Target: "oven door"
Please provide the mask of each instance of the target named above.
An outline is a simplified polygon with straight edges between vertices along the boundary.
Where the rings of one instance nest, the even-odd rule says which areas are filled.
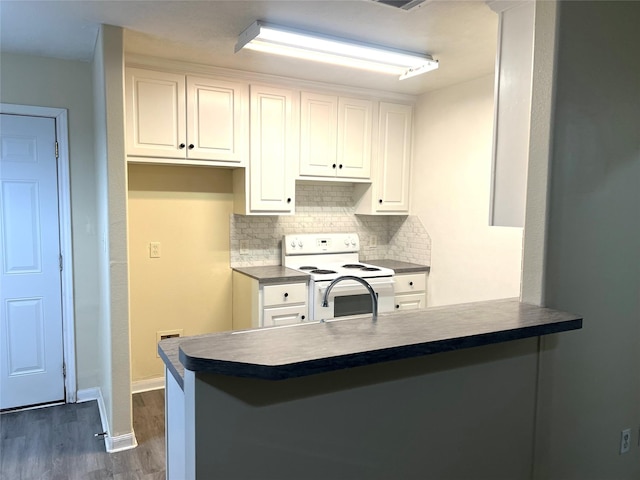
[[[312,320],[316,321],[368,314],[372,314],[372,304],[369,292],[362,284],[352,280],[344,280],[334,286],[329,293],[329,307],[322,307],[323,298],[330,281],[314,282],[312,294]],[[377,277],[366,279],[378,296],[378,313],[390,312],[394,310],[394,284],[393,277]]]

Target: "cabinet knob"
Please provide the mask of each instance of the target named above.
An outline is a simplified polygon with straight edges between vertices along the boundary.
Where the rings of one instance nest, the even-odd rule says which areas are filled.
[[[332,165],[333,170],[334,169],[338,166],[334,163],[333,165]]]
[[[287,198],[287,203],[291,203],[292,199],[291,198]]]
[[[302,315],[301,318],[303,321],[305,319],[305,315]]]
[[[186,145],[184,143],[180,143],[182,144],[179,144],[179,148],[182,149],[184,149]]]
[[[413,282],[411,280],[409,283],[409,286],[413,286]]]
[[[342,169],[343,167],[343,166],[341,163],[339,166],[339,169]]]
[[[191,149],[195,148],[194,147],[194,144],[189,144],[188,148]]]
[[[290,295],[289,294],[285,292],[284,295],[285,299],[286,298]]]
[[[381,199],[379,199],[379,204],[382,204],[383,202],[383,200]]]
[[[401,308],[399,307],[401,306],[397,304],[395,307],[397,309]]]

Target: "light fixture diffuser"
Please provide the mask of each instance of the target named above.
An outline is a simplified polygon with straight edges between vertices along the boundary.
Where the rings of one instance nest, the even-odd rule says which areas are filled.
[[[240,34],[235,49],[236,53],[243,48],[280,55],[384,73],[398,75],[401,80],[433,70],[438,68],[438,61],[433,59],[428,55],[424,55],[370,45],[339,38],[287,28],[260,21],[256,21]]]

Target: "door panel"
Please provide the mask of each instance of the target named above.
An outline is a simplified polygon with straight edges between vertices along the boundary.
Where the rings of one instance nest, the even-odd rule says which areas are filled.
[[[57,179],[57,168],[55,154],[55,120],[48,118],[2,114],[0,118],[0,226],[2,278],[0,313],[0,408],[4,409],[34,404],[64,400],[59,227]]]

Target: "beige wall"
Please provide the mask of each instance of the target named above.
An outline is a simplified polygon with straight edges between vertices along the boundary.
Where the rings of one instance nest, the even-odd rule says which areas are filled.
[[[99,384],[100,372],[98,330],[98,292],[97,261],[98,241],[96,221],[96,198],[95,157],[94,152],[92,71],[89,63],[62,60],[33,56],[2,53],[0,57],[0,101],[4,103],[63,108],[68,109],[69,133],[73,256],[75,333],[76,337],[76,367],[78,389],[92,388]]]
[[[412,174],[412,210],[421,220],[432,239],[432,256],[428,290],[428,304],[432,306],[518,296],[520,291],[522,240],[522,228],[488,227],[489,211],[493,117],[493,75],[425,94],[420,97],[417,108],[415,159]]]
[[[128,206],[132,381],[161,377],[163,373],[163,362],[157,357],[156,332],[183,329],[184,336],[228,330],[232,328],[231,305],[231,269],[229,265],[229,219],[233,209],[231,170],[211,168],[133,165],[129,165],[129,202]],[[161,258],[149,258],[149,245],[152,241],[161,243]]]

